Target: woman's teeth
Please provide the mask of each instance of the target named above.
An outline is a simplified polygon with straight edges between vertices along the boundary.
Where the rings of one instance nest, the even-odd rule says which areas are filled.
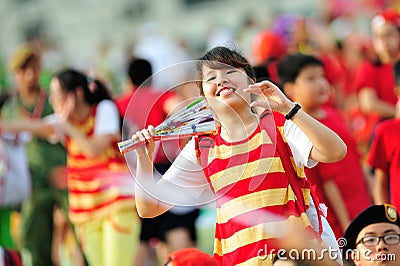
[[[218,93],[218,96],[222,96],[233,92],[235,91],[231,88],[227,88],[222,90]]]

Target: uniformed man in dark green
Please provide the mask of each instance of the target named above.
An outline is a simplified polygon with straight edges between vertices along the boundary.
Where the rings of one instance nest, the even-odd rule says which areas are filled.
[[[48,139],[21,133],[16,136],[15,141],[28,141],[26,147],[32,181],[32,195],[22,206],[22,229],[20,236],[24,259],[32,260],[32,266],[42,266],[53,265],[51,254],[53,231],[53,209],[56,204],[67,211],[68,207],[66,184],[66,151],[60,143],[53,143]],[[39,78],[41,69],[40,56],[32,46],[25,44],[16,50],[9,63],[9,67],[13,74],[16,87],[12,93],[12,97],[5,103],[1,111],[3,119],[10,121],[22,118],[40,119],[52,113],[52,108],[48,100],[48,92],[39,86]],[[28,140],[22,138],[29,138]]]

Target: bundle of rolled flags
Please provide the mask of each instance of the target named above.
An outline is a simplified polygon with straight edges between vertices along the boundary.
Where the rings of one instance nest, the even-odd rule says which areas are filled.
[[[207,107],[204,99],[200,97],[193,101],[184,108],[166,119],[163,123],[155,127],[155,131],[154,140],[163,140],[184,138],[198,135],[214,133],[216,130],[215,122],[211,112]],[[118,143],[118,146],[121,153],[124,154],[133,150],[140,146],[145,144],[145,142],[137,141],[133,141],[131,138]]]

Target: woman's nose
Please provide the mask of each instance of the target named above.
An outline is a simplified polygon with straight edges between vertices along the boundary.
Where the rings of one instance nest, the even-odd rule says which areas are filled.
[[[228,82],[227,78],[223,75],[221,75],[221,76],[217,78],[217,84],[218,86],[222,86]]]

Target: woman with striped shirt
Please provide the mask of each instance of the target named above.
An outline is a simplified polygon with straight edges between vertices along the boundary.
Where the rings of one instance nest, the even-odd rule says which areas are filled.
[[[254,84],[254,72],[249,63],[240,53],[225,47],[216,47],[207,52],[197,63],[198,81],[201,96],[205,98],[219,126],[217,132],[207,138],[208,148],[204,149],[200,139],[194,138],[188,142],[170,168],[157,183],[152,168],[153,140],[154,128],[150,126],[131,136],[134,141],[140,140],[147,144],[136,149],[137,161],[136,179],[141,186],[136,186],[136,202],[139,215],[145,217],[154,217],[176,205],[199,204],[208,203],[211,197],[203,198],[211,191],[217,210],[214,255],[222,265],[272,265],[272,260],[279,248],[287,247],[289,238],[286,234],[295,227],[306,235],[310,233],[317,242],[322,239],[326,247],[337,248],[333,234],[321,211],[317,214],[316,209],[320,209],[311,197],[310,185],[304,174],[304,167],[312,167],[318,162],[333,162],[342,159],[346,153],[346,146],[337,135],[301,110],[301,106],[287,99],[276,85],[268,81]],[[289,177],[293,168],[295,184]],[[290,167],[285,166],[283,162],[289,160]],[[284,147],[284,152],[275,147]],[[170,193],[159,193],[162,189]],[[296,191],[303,194],[298,197]],[[253,95],[257,96],[255,101]]]

